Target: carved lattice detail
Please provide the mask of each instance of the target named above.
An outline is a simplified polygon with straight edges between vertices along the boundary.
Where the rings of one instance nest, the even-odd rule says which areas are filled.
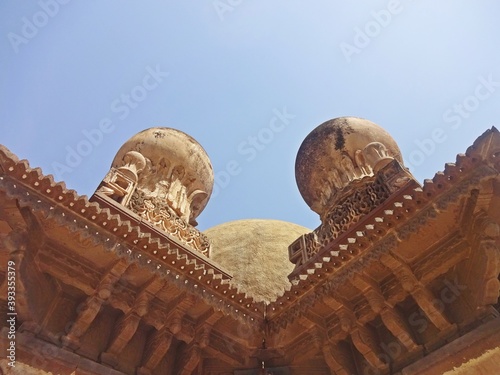
[[[205,235],[189,224],[184,220],[176,215],[174,211],[163,201],[159,197],[151,196],[140,190],[136,190],[133,195],[130,202],[130,208],[140,216],[190,247],[209,257],[210,244],[208,239]]]
[[[363,217],[378,207],[390,196],[393,186],[387,183],[388,178],[392,180],[395,175],[402,174],[407,174],[402,169],[398,162],[393,161],[376,177],[366,177],[362,180],[354,182],[345,193],[346,197],[337,204],[328,210],[322,218],[322,224],[312,232],[302,236],[289,246],[289,252],[290,260],[298,267],[314,257],[318,252],[345,232]]]
[[[341,204],[337,205],[327,212],[323,221],[322,225],[315,230],[318,240],[318,245],[321,247],[325,246],[336,238],[353,224],[359,221],[361,217],[367,214],[382,203],[389,197],[389,190],[381,180],[377,179],[372,183],[367,184],[362,190],[357,190],[351,195],[346,198]]]

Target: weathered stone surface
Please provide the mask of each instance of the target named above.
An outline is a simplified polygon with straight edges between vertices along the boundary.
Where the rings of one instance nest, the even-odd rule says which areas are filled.
[[[473,375],[494,374],[499,371],[500,361],[500,348],[494,348],[496,349],[489,350],[479,357],[472,359],[458,367],[454,369],[443,374],[444,375]]]
[[[396,143],[386,131],[377,125],[367,120],[350,117],[344,117],[328,121],[320,125],[309,134],[301,145],[297,156],[295,170],[297,183],[302,196],[311,209],[320,215],[321,225],[313,232],[303,236],[290,245],[290,260],[297,265],[292,278],[304,271],[311,269],[313,263],[318,263],[316,257],[319,252],[354,225],[382,205],[391,194],[408,186],[412,181],[419,186],[415,179],[403,165],[400,151]]]
[[[196,219],[207,203],[213,189],[214,175],[210,161],[204,149],[190,136],[176,129],[156,127],[144,130],[131,138],[120,148],[113,162],[110,170],[90,200],[99,202],[101,206],[107,207],[120,205],[129,209],[146,221],[159,228],[196,251],[209,257],[209,242],[199,231],[194,228],[197,224]]]
[[[397,159],[382,152],[361,170],[365,174],[341,188],[322,217],[322,226],[315,233],[320,245],[301,267],[286,277],[293,266],[287,261],[286,246],[309,229],[273,220],[249,220],[223,224],[207,231],[214,245],[214,258],[206,258],[205,236],[183,220],[173,200],[149,196],[137,201],[136,210],[122,201],[116,192],[132,193],[148,165],[146,156],[136,149],[126,153],[121,166],[112,167],[123,180],[108,180],[112,193],[90,201],[19,160],[0,146],[0,265],[0,315],[7,316],[9,279],[8,260],[15,262],[16,290],[16,359],[22,374],[42,375],[179,374],[190,375],[218,375],[259,371],[263,362],[269,371],[296,374],[442,374],[457,367],[461,373],[498,374],[499,322],[498,298],[500,201],[500,135],[494,127],[480,136],[464,154],[420,187]],[[9,330],[4,319],[0,337],[0,351],[4,352]],[[304,250],[312,250],[310,235],[301,242]],[[0,361],[0,372],[11,373],[5,362]],[[147,184],[141,185],[148,194],[158,192]],[[131,181],[133,189],[128,190],[118,183]],[[347,145],[347,137],[340,138],[337,146]],[[385,150],[378,144],[374,151]]]
[[[55,375],[51,372],[47,372],[40,369],[37,369],[22,363],[17,362],[14,367],[8,365],[8,362],[5,358],[0,361],[0,373],[3,375]],[[71,375],[75,374],[74,371]]]
[[[354,117],[342,117],[325,122],[313,130],[304,140],[298,152],[295,167],[296,182],[302,196],[311,209],[322,216],[325,210],[333,206],[342,196],[343,190],[353,181],[358,180],[366,176],[371,176],[394,159],[398,160],[402,165],[401,153],[396,143],[384,129],[370,121]]]
[[[151,200],[152,204],[169,211],[188,223],[195,224],[195,220],[205,207],[212,192],[214,178],[213,169],[207,154],[200,144],[190,136],[176,129],[157,127],[145,130],[135,135],[121,147],[112,163],[112,169],[105,180],[106,184],[100,186],[98,191],[114,198],[127,207],[128,202],[133,210],[138,201]]]
[[[234,276],[233,281],[244,291],[253,296],[255,300],[269,302],[276,299],[290,285],[287,276],[295,268],[288,258],[288,246],[294,239],[310,230],[304,227],[284,221],[251,219],[252,220],[242,220],[225,223],[209,229],[205,233],[212,243],[212,249],[211,258],[224,267]]]

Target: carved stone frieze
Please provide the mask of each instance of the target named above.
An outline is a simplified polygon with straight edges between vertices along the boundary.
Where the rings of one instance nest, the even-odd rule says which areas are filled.
[[[108,208],[101,208],[96,202],[89,202],[86,197],[77,195],[74,191],[66,190],[62,184],[56,184],[51,177],[42,175],[40,170],[31,168],[25,163],[20,162],[11,167],[13,176],[0,177],[0,188],[9,199],[16,199],[20,207],[29,209],[42,221],[55,221],[55,225],[78,235],[92,232],[90,238],[94,246],[98,246],[132,262],[136,262],[171,282],[181,289],[196,295],[225,314],[248,323],[261,321],[263,304],[255,304],[252,299],[225,282],[230,277],[209,263],[192,255],[181,246],[173,245],[160,235],[147,228],[132,225],[123,217],[111,214]],[[187,282],[186,276],[180,277],[179,272],[174,272],[162,263],[168,257],[172,257],[171,265],[179,263],[178,268],[182,268],[184,263],[195,273],[200,274],[211,282],[202,288],[198,282]],[[109,299],[110,305],[123,311],[128,311],[133,300],[128,291],[118,292]],[[219,287],[235,298],[229,304],[216,297],[214,288]],[[133,238],[146,238],[146,242],[152,253],[147,256],[135,247],[138,241]],[[98,279],[92,282],[80,283],[75,286],[91,294],[93,286],[97,285]],[[26,181],[18,182],[22,177],[26,175]],[[51,269],[47,263],[42,263],[47,265],[47,270]]]
[[[322,223],[314,232],[303,235],[290,245],[289,250],[289,256],[291,261],[296,264],[296,269],[304,264],[310,259],[314,257],[318,252],[345,232],[362,218],[381,205],[390,196],[392,192],[396,191],[410,180],[411,176],[397,161],[392,160],[379,171],[375,177],[366,177],[360,181],[356,181],[345,188],[346,191],[344,199],[340,201],[329,209],[327,209],[322,217]]]
[[[136,190],[132,196],[130,203],[130,208],[140,216],[166,232],[188,246],[209,257],[210,243],[207,237],[176,214],[165,201],[158,197],[152,195],[140,190]]]
[[[451,329],[452,326],[443,312],[435,306],[435,298],[431,291],[417,279],[414,273],[408,265],[397,259],[393,256],[385,253],[381,258],[382,263],[388,267],[399,280],[405,290],[410,293],[415,301],[430,321],[435,325],[438,330],[442,331]]]
[[[174,175],[184,184],[181,170],[173,171],[179,163],[166,160],[160,170],[141,156],[129,153],[122,159],[125,164],[112,167],[135,184],[144,170],[156,171],[161,183],[125,191],[121,198],[130,194],[126,210],[116,205],[100,206],[65,190],[36,172],[15,169],[17,175],[0,175],[0,188],[20,202],[15,207],[30,212],[41,224],[47,240],[35,253],[29,247],[17,249],[32,255],[32,265],[42,268],[40,274],[61,287],[52,299],[49,282],[38,289],[32,280],[29,286],[33,306],[42,304],[33,297],[40,295],[51,303],[40,312],[33,310],[32,316],[41,316],[39,338],[55,342],[51,334],[69,320],[73,320],[61,338],[64,349],[76,349],[80,337],[82,344],[73,357],[120,367],[134,349],[134,358],[123,372],[128,374],[151,375],[156,373],[217,375],[243,372],[237,369],[254,365],[255,353],[277,353],[265,367],[288,363],[293,371],[306,374],[330,372],[340,374],[399,372],[425,348],[427,354],[454,337],[457,327],[464,338],[470,325],[481,324],[487,310],[492,316],[498,309],[498,274],[500,269],[498,195],[485,190],[487,183],[498,182],[498,175],[491,166],[478,161],[448,169],[420,188],[381,145],[374,142],[366,153],[356,152],[355,156],[340,154],[343,175],[332,173],[344,186],[335,186],[338,200],[323,213],[322,227],[302,237],[301,249],[307,249],[304,265],[290,279],[292,285],[277,300],[262,306],[231,285],[230,276],[217,270],[217,259],[207,259],[190,249],[202,250],[177,235],[191,227],[177,198],[183,197],[182,189],[170,177]],[[449,306],[440,308],[438,287],[451,277],[464,292],[455,296]],[[421,335],[410,318],[415,312],[433,327]],[[464,204],[472,189],[479,189],[480,202],[464,212]],[[102,189],[98,193],[120,200],[117,188],[112,192]],[[401,348],[395,357],[386,352],[394,343]],[[110,273],[107,264],[113,258],[119,268]],[[132,263],[138,267],[122,278],[123,271]],[[30,228],[27,234],[34,243],[39,233]],[[269,348],[259,349],[261,336],[266,338]],[[249,335],[242,335],[241,324],[248,324]],[[31,275],[30,269],[24,267],[19,275]],[[334,193],[325,191],[325,202],[332,202],[327,196]],[[172,186],[180,193],[168,195]],[[69,259],[59,256],[62,247]],[[470,214],[470,221],[456,219]],[[293,322],[289,329],[275,332]],[[74,270],[72,276],[63,269]],[[96,261],[100,256],[108,262]]]
[[[302,296],[300,300],[293,301],[291,306],[287,306],[286,310],[281,310],[273,315],[272,319],[269,319],[269,327],[270,331],[277,331],[281,328],[285,327],[288,323],[294,320],[317,302],[323,299],[349,280],[354,276],[362,272],[369,264],[378,260],[382,254],[388,253],[396,248],[397,240],[394,235],[388,235],[370,248],[370,252],[362,255],[345,267],[343,267],[336,272],[334,277],[323,281],[321,285],[315,288],[315,290]],[[287,301],[287,293],[294,294],[294,288],[300,288],[300,282],[297,282],[283,297],[270,305],[269,311],[274,311],[272,307],[279,306],[285,302],[282,301]]]
[[[213,184],[213,170],[209,159],[202,147],[188,135],[178,130],[167,128],[151,128],[137,134],[127,141],[119,150],[108,173],[96,191],[95,196],[106,197],[133,211],[146,221],[150,222],[193,249],[208,256],[210,246],[207,238],[193,227],[197,225],[196,218],[209,200]]]

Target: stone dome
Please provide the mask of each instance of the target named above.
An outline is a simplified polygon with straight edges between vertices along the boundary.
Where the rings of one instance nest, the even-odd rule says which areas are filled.
[[[137,187],[139,191],[146,191],[148,196],[154,196],[159,199],[168,202],[169,207],[176,211],[179,216],[189,222],[195,222],[195,218],[199,215],[206,205],[211,194],[214,181],[214,175],[212,165],[206,152],[194,138],[179,130],[163,127],[153,127],[140,132],[128,140],[119,150],[111,166],[129,175],[131,179],[137,181]]]
[[[233,278],[233,283],[250,295],[258,302],[271,302],[281,295],[290,284],[287,276],[294,270],[294,264],[289,261],[288,252],[288,246],[300,236],[312,230],[292,223],[277,220],[255,219],[248,219],[229,222],[218,225],[209,229],[204,232],[212,244],[210,258],[229,271]]]
[[[305,139],[301,145],[298,152],[295,165],[295,174],[298,187],[303,198],[312,210],[321,215],[341,198],[344,190],[354,181],[359,180],[367,176],[371,176],[390,162],[395,159],[403,164],[401,153],[397,144],[387,131],[373,122],[364,119],[353,117],[342,117],[327,121],[315,128]]]

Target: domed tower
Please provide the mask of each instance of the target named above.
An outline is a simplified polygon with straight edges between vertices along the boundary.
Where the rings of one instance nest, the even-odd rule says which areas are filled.
[[[293,243],[289,249],[290,260],[299,267],[310,259],[323,247],[336,238],[353,224],[378,206],[394,192],[414,178],[404,166],[400,150],[393,138],[382,128],[371,121],[354,117],[341,117],[326,122],[318,126],[305,138],[298,151],[295,167],[296,180],[300,192],[305,201],[312,210],[319,214],[322,223],[314,232],[303,236]]]
[[[209,243],[205,236],[192,227],[197,225],[196,218],[206,206],[213,188],[214,176],[211,163],[204,149],[193,138],[181,131],[171,128],[155,127],[143,131],[130,138],[119,150],[114,159],[110,170],[91,199],[106,203],[112,201],[129,209],[146,221],[162,229],[208,256]]]

